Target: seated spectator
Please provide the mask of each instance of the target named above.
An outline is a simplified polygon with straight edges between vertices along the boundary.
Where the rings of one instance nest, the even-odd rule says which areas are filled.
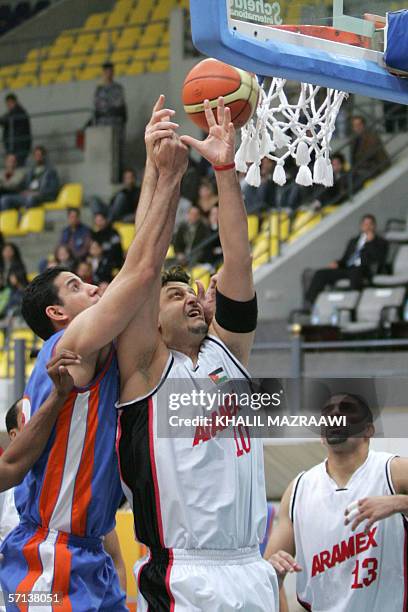
[[[218,206],[214,206],[211,210],[209,214],[209,224],[210,232],[209,236],[211,240],[208,244],[207,252],[205,256],[205,260],[215,269],[221,264],[223,259],[223,254],[219,234],[218,216],[219,212]]]
[[[137,186],[135,174],[132,170],[128,169],[123,172],[123,187],[111,199],[109,206],[105,203],[97,196],[93,196],[90,201],[91,208],[94,214],[101,213],[111,222],[120,221],[128,221],[133,222],[140,194],[140,188]]]
[[[354,290],[360,290],[364,280],[370,281],[372,275],[382,271],[386,261],[388,242],[376,234],[376,220],[373,215],[367,214],[361,219],[360,234],[350,239],[343,255],[340,259],[331,263],[328,268],[320,269],[314,272],[309,286],[305,294],[305,304],[308,308],[313,304],[320,292],[324,290],[325,286],[334,284],[337,280],[350,279],[350,288]]]
[[[86,225],[81,223],[80,218],[80,210],[77,208],[69,208],[67,211],[68,226],[62,230],[61,236],[59,244],[68,246],[74,258],[79,260],[85,257],[88,253],[91,240],[91,229]]]
[[[86,283],[93,284],[92,267],[89,261],[82,261],[77,264],[76,270],[75,268],[75,273],[82,281]]]
[[[26,268],[19,249],[13,242],[6,242],[2,249],[2,257],[0,265],[1,267],[1,275],[3,279],[3,284],[9,284],[10,275],[14,273],[14,274],[18,275],[22,274],[26,275]]]
[[[258,188],[251,186],[245,182],[243,183],[242,190],[246,209],[248,214],[258,214],[262,211],[269,209],[275,206],[276,192],[277,187],[272,178],[275,166],[275,162],[266,157],[264,157],[261,162],[260,169],[261,179],[261,183]]]
[[[218,196],[215,184],[211,180],[207,178],[203,178],[200,183],[198,193],[197,205],[202,214],[207,217],[210,211],[214,206],[218,204]]]
[[[177,261],[180,265],[202,263],[206,263],[206,255],[208,244],[204,245],[200,249],[200,245],[210,237],[210,229],[206,223],[202,220],[200,211],[198,207],[192,206],[187,214],[186,221],[181,223],[175,235],[173,243],[176,255]]]
[[[123,261],[123,252],[119,233],[113,228],[107,217],[104,213],[101,212],[94,215],[94,223],[95,229],[92,234],[92,239],[96,241],[101,245],[104,255],[110,263],[112,268],[121,268]]]
[[[25,273],[21,268],[15,272],[11,272],[9,276],[9,286],[11,290],[9,300],[7,306],[6,314],[12,316],[21,316],[21,308],[23,297],[24,291],[28,284],[28,280]]]
[[[313,208],[318,209],[324,206],[331,205],[339,205],[347,198],[348,192],[348,179],[345,167],[345,158],[340,152],[332,156],[331,162],[333,170],[333,186],[324,188],[320,186],[317,190],[316,197],[312,204]]]
[[[45,202],[55,200],[58,194],[59,186],[59,178],[56,169],[51,166],[48,162],[45,148],[41,145],[34,148],[34,164],[26,173],[23,184],[23,191],[18,194],[5,195],[1,197],[0,202],[1,210],[5,210],[22,207],[29,208],[38,206]]]
[[[367,179],[374,177],[387,169],[390,165],[390,159],[379,136],[375,133],[367,128],[365,119],[361,116],[354,116],[352,119],[352,129],[354,133],[354,140],[352,144],[352,152],[351,156],[353,183],[353,190],[358,190]]]
[[[0,196],[19,192],[23,185],[25,174],[23,169],[17,167],[17,157],[13,154],[8,154],[5,158],[5,167],[0,172]]]
[[[112,264],[108,257],[104,252],[101,244],[95,240],[91,242],[89,254],[87,261],[91,264],[93,283],[98,285],[101,283],[110,283],[113,277],[112,270]]]

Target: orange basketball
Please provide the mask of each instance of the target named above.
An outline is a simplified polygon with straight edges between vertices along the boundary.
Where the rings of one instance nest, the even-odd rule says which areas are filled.
[[[205,99],[209,100],[214,113],[216,113],[217,101],[220,96],[224,97],[225,105],[230,108],[232,121],[236,129],[245,125],[253,115],[257,106],[259,94],[259,87],[255,75],[224,63],[215,59],[205,59],[196,65],[189,73],[184,82],[182,92],[182,99],[186,113],[193,122],[202,129],[208,131],[207,123],[203,109],[203,103]]]

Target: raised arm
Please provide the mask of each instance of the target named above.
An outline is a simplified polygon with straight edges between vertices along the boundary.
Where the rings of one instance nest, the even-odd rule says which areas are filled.
[[[141,250],[150,252],[152,257],[157,258],[158,265],[155,269],[155,274],[150,283],[146,284],[141,288],[138,298],[142,300],[143,304],[118,339],[117,351],[121,376],[122,401],[128,401],[134,398],[136,388],[141,393],[149,391],[156,382],[155,375],[160,376],[168,351],[160,338],[158,324],[161,281],[161,269],[172,237],[177,206],[179,198],[181,179],[187,167],[188,149],[174,133],[171,138],[163,138],[154,148],[154,159],[158,172],[158,183],[152,202],[159,199],[166,208],[166,214],[156,215],[153,210],[153,203],[145,219],[151,218],[160,234],[160,239],[155,239],[150,232],[146,231],[146,219],[139,233],[142,237]],[[154,360],[156,369],[151,372],[151,365]]]
[[[47,368],[48,373],[54,383],[54,387],[50,395],[40,408],[28,422],[18,436],[14,439],[0,459],[0,491],[6,490],[16,485],[21,481],[43,452],[59,413],[66,401],[73,387],[74,382],[68,371],[67,367],[80,363],[80,357],[69,351],[64,351],[48,363]]]
[[[154,194],[140,227],[130,247],[123,266],[98,303],[77,315],[65,332],[58,346],[70,349],[81,354],[84,359],[91,358],[95,353],[108,344],[122,332],[136,315],[146,299],[144,289],[151,286],[158,277],[169,245],[172,229],[167,225],[169,213],[172,203],[177,205],[180,181],[186,167],[187,148],[178,141],[168,138],[168,134],[174,134],[173,130],[163,130],[159,128],[160,136],[156,138],[156,145],[161,165]],[[175,163],[177,150],[179,157]]]
[[[247,216],[234,164],[235,146],[235,132],[229,108],[225,108],[221,97],[218,102],[216,120],[207,100],[204,104],[205,113],[209,129],[209,134],[206,140],[202,142],[187,136],[182,136],[182,141],[193,147],[214,166],[219,196],[219,230],[224,259],[224,264],[218,274],[217,288],[218,292],[216,313],[212,328],[245,365],[248,361],[253,341],[256,322],[256,309],[252,270],[252,262],[248,234]],[[252,317],[252,325],[248,322]]]

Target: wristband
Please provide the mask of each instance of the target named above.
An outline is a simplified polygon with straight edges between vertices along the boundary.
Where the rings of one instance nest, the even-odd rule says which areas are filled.
[[[235,168],[235,162],[233,162],[231,163],[226,165],[218,166],[213,165],[214,172],[215,171],[225,171],[230,170]]]

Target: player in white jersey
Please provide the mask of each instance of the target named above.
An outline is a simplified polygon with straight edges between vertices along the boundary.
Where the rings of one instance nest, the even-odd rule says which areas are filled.
[[[328,452],[328,460],[300,474],[289,486],[282,498],[278,525],[273,531],[265,555],[277,570],[281,583],[287,572],[296,572],[297,599],[305,609],[322,612],[399,612],[408,610],[407,572],[408,528],[406,516],[408,512],[408,460],[386,453],[369,450],[369,443],[374,431],[371,412],[361,397],[349,394],[332,396],[322,411],[326,415],[346,415],[347,427],[326,430],[322,438]]]
[[[145,288],[145,309],[123,334],[117,347],[121,374],[121,394],[117,444],[123,485],[134,510],[136,537],[150,548],[150,555],[137,571],[139,591],[138,610],[186,612],[225,612],[235,610],[250,612],[272,612],[277,609],[277,579],[273,568],[260,557],[259,546],[265,531],[267,506],[266,502],[262,442],[251,438],[246,427],[192,424],[186,435],[172,433],[169,415],[172,411],[170,402],[186,396],[188,417],[205,416],[207,406],[194,404],[191,391],[249,391],[246,368],[253,340],[257,314],[246,214],[234,166],[235,134],[229,111],[219,99],[216,120],[208,102],[204,105],[210,133],[204,142],[182,136],[183,143],[192,146],[214,166],[219,196],[219,229],[224,261],[217,280],[215,316],[209,327],[205,306],[189,285],[189,277],[179,270],[157,275],[156,282]],[[231,400],[216,404],[210,414],[212,418],[236,414],[240,407]]]

